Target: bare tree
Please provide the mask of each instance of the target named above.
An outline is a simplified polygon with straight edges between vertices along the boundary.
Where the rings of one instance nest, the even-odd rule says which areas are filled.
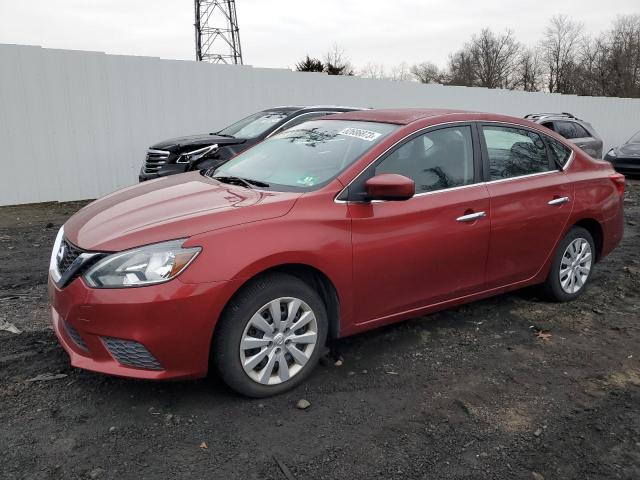
[[[508,30],[501,34],[497,34],[485,27],[479,34],[473,35],[471,40],[462,49],[450,56],[449,63],[449,75],[448,83],[455,85],[472,86],[478,86],[490,88],[513,88],[517,83],[516,74],[522,46],[515,38],[512,32]]]
[[[575,77],[573,91],[578,94],[583,95],[613,96],[622,97],[640,97],[640,15],[627,15],[618,17],[610,30],[595,38],[584,37],[578,50],[574,72]]]
[[[563,14],[551,18],[550,22],[545,31],[544,38],[541,44],[542,56],[546,69],[548,88],[550,92],[573,93],[576,88],[576,69],[578,49],[583,37],[583,25],[573,21]]]
[[[424,62],[422,63],[413,65],[410,70],[413,75],[415,79],[422,83],[442,83],[443,78],[443,74],[438,67],[434,63],[428,62]]]
[[[577,74],[581,80],[576,87],[576,93],[580,95],[596,95],[603,96],[611,94],[613,90],[612,86],[611,53],[611,46],[607,35],[603,35],[595,39],[585,38],[580,48],[578,59],[578,69]]]
[[[540,91],[544,81],[544,75],[542,63],[540,59],[540,55],[536,50],[530,49],[524,49],[521,53],[519,59],[515,75],[515,87],[530,92]]]
[[[465,86],[473,86],[477,84],[477,78],[473,59],[471,54],[466,48],[450,55],[449,60],[447,79],[446,83],[450,85]]]
[[[336,44],[334,44],[326,55],[324,62],[325,72],[331,75],[347,75],[349,76],[354,75],[354,70],[348,59],[346,59],[343,49]]]
[[[512,31],[508,30],[501,34],[496,34],[486,27],[479,34],[472,37],[471,44],[467,47],[472,57],[476,75],[479,86],[491,88],[512,88],[514,84],[514,73],[518,63],[521,47],[520,43],[516,41]]]
[[[378,63],[368,62],[360,71],[359,75],[365,78],[382,79],[387,78],[386,70],[384,64]]]
[[[640,97],[640,15],[631,15],[619,16],[614,23],[613,29],[609,33],[610,50],[609,54],[612,73],[611,95],[623,97]]]
[[[387,78],[394,81],[408,81],[412,80],[412,74],[411,76],[410,68],[407,62],[402,62],[398,64],[391,67],[389,76]]]
[[[551,18],[541,41],[533,48],[526,48],[516,40],[511,31],[496,33],[487,28],[474,35],[461,49],[450,54],[447,68],[441,69],[431,62],[418,63],[410,67],[404,62],[388,70],[380,63],[369,63],[359,72],[363,76],[373,78],[388,78],[394,80],[415,80],[425,83],[438,83],[473,87],[502,88],[590,95],[640,98],[640,14],[618,16],[611,29],[597,36],[583,35],[583,26],[566,16],[559,15]],[[353,70],[340,48],[334,45],[324,64],[324,68],[328,73],[351,74]]]

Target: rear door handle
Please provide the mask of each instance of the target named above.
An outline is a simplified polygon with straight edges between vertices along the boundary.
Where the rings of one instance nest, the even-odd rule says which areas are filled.
[[[552,199],[548,203],[548,205],[554,206],[555,205],[560,205],[566,203],[567,203],[570,201],[569,197],[560,197]]]
[[[459,222],[472,222],[481,218],[487,217],[486,216],[486,212],[482,211],[478,212],[468,214],[461,216],[456,219]]]

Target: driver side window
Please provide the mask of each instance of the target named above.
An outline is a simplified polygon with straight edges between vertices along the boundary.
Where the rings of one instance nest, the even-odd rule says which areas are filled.
[[[393,173],[402,175],[414,180],[417,194],[466,185],[474,183],[474,163],[473,146],[471,126],[461,126],[440,128],[415,137],[394,150],[375,166],[375,175],[386,173]]]

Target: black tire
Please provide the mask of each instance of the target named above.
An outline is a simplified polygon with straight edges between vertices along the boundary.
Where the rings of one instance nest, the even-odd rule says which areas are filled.
[[[212,362],[224,382],[235,391],[247,396],[257,398],[275,395],[290,390],[304,381],[311,373],[318,362],[324,350],[328,329],[328,320],[325,305],[318,293],[306,283],[294,276],[283,273],[276,272],[259,276],[241,289],[230,301],[219,321],[214,334],[212,349]],[[273,300],[282,297],[294,297],[303,301],[312,309],[315,316],[317,328],[317,341],[307,363],[290,379],[275,385],[264,385],[254,380],[244,371],[240,358],[240,344],[244,331],[252,316],[263,306]]]
[[[588,282],[592,275],[594,266],[596,259],[596,251],[594,241],[592,236],[585,228],[574,226],[565,236],[561,241],[557,247],[551,267],[547,278],[542,286],[542,292],[546,299],[556,302],[566,302],[571,301],[579,297],[584,291]],[[583,286],[576,293],[569,293],[563,289],[560,280],[560,267],[563,256],[568,246],[575,240],[581,238],[587,240],[591,249],[591,267]]]

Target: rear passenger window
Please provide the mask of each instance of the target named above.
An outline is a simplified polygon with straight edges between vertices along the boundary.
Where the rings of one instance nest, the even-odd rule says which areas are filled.
[[[483,131],[489,158],[490,179],[495,180],[515,177],[549,171],[549,162],[545,145],[540,135],[532,131],[513,127],[489,126],[483,126]]]
[[[375,167],[375,175],[386,173],[394,173],[403,175],[414,180],[417,194],[466,185],[474,183],[474,171],[472,135],[470,126],[459,126],[438,129],[415,137],[392,152]]]
[[[589,132],[581,125],[577,123],[574,123],[574,127],[576,130],[576,135],[578,135],[574,138],[584,138],[589,137],[591,136]]]
[[[565,138],[570,139],[577,138],[577,132],[574,128],[572,123],[568,122],[556,121],[554,123],[555,127],[555,131]]]
[[[559,142],[551,138],[547,138],[550,148],[551,153],[553,157],[557,164],[564,168],[571,154],[571,150]]]
[[[590,135],[586,130],[586,129],[579,124],[575,122],[563,121],[554,121],[555,126],[555,130],[563,137],[568,139],[583,138],[589,137]]]

